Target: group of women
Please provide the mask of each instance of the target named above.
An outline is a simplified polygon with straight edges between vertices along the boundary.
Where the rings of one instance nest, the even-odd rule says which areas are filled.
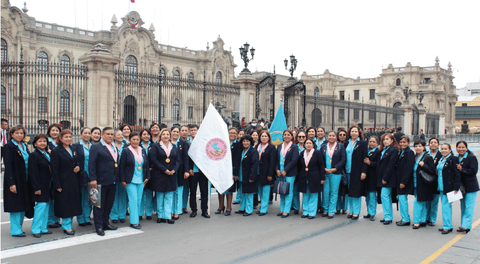
[[[305,131],[284,130],[283,135],[283,144],[274,146],[267,130],[257,130],[246,136],[243,130],[229,129],[234,185],[225,192],[218,194],[219,208],[215,213],[230,216],[232,210],[233,192],[240,207],[235,213],[245,216],[252,215],[256,202],[261,205],[256,213],[260,216],[267,214],[272,191],[280,194],[280,210],[277,216],[287,218],[293,208],[295,214],[302,212],[302,218],[314,219],[318,213],[331,220],[337,214],[346,214],[349,219],[356,220],[360,218],[362,197],[366,198],[367,214],[362,217],[375,221],[377,203],[382,203],[384,219],[380,220],[385,226],[393,222],[393,202],[399,202],[401,220],[395,223],[399,226],[409,226],[413,221],[413,229],[435,225],[439,200],[441,200],[443,226],[438,230],[445,234],[452,232],[452,203],[448,202],[447,193],[461,191],[461,225],[457,231],[466,232],[471,230],[476,197],[479,187],[477,179],[478,162],[476,157],[468,150],[467,142],[461,141],[456,144],[457,155],[453,154],[449,144],[440,144],[437,138],[430,138],[428,151],[423,140],[416,140],[411,151],[409,137],[403,136],[398,143],[392,134],[385,134],[379,139],[374,135],[365,142],[361,128],[352,125],[347,131],[343,129],[326,133],[323,128],[309,128]],[[92,207],[89,203],[89,152],[92,145],[101,142],[102,133],[99,127],[81,129],[80,142],[72,144],[72,132],[57,125],[51,125],[46,134],[38,134],[33,140],[34,151],[30,153],[25,142],[26,130],[20,126],[9,129],[9,142],[5,145],[4,210],[10,213],[11,235],[17,237],[25,237],[22,227],[24,216],[33,217],[31,231],[34,237],[52,233],[47,228],[62,227],[66,235],[73,235],[72,220],[75,216],[80,226],[92,225],[91,220]],[[114,142],[119,154],[119,180],[116,184],[116,195],[110,217],[113,223],[124,222],[128,213],[131,228],[141,229],[140,221],[145,214],[147,220],[151,220],[153,212],[157,212],[157,222],[173,224],[187,209],[189,190],[189,177],[193,175],[194,165],[187,155],[190,143],[188,126],[161,129],[158,123],[137,133],[126,125],[115,131]],[[408,195],[414,195],[413,219],[409,216]],[[302,205],[299,193],[303,194]]]

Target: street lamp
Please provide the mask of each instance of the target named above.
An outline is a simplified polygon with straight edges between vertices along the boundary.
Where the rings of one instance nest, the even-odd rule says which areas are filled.
[[[351,127],[350,126],[350,93],[348,96],[348,105],[347,110],[348,108],[348,113],[347,128]]]
[[[409,87],[405,87],[403,91],[404,93],[405,99],[404,103],[407,103],[408,105],[409,101],[408,99],[409,97],[412,93],[412,91],[413,90],[409,89]]]
[[[250,50],[251,55],[251,59],[248,58],[248,51],[250,44],[246,43],[243,45],[244,46],[239,48],[240,52],[241,58],[244,62],[244,64],[245,68],[243,69],[241,73],[250,73],[249,69],[247,68],[249,61],[253,60],[255,52],[255,49],[252,47]]]
[[[422,101],[424,98],[424,92],[422,91],[420,91],[418,95],[417,93],[417,99],[418,99],[420,103],[419,104],[420,107],[423,107]]]
[[[284,61],[285,69],[289,70],[290,73],[291,77],[290,76],[289,81],[294,81],[295,79],[294,77],[293,79],[293,74],[296,69],[298,61],[293,54],[290,57],[290,62],[291,66],[290,69],[288,69],[288,61],[286,58]]]

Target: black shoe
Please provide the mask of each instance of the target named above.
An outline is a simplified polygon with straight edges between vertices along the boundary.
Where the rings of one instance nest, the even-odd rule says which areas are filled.
[[[432,222],[428,220],[427,219],[426,224],[430,225],[428,226],[433,226],[431,227],[435,226],[435,222]]]
[[[333,219],[335,217],[333,215],[329,215],[328,214],[327,219]]]
[[[176,222],[174,220],[170,219],[168,219],[167,222],[169,224],[173,224]]]
[[[117,224],[118,222],[118,220],[111,220],[112,223]]]
[[[121,223],[124,223],[125,221],[125,219],[119,219],[120,224]]]
[[[188,214],[188,210],[187,209],[183,209],[182,212],[182,213],[187,214]]]
[[[16,235],[11,235],[14,237],[26,237],[26,235],[23,231],[23,233]]]
[[[370,216],[370,221],[375,221],[375,216],[371,215],[373,216]]]
[[[321,207],[319,212],[322,213],[324,213],[325,209],[322,207]]]
[[[444,230],[443,229],[442,234],[445,234],[443,235],[451,233],[453,231],[453,227],[452,229]]]
[[[239,210],[234,212],[236,213],[234,214],[244,214],[245,212],[246,211]]]
[[[425,223],[420,223],[420,227],[426,227],[428,225]]]
[[[260,211],[257,211],[256,214],[260,214]]]
[[[289,214],[285,215],[282,214],[281,218],[286,218],[290,215]]]
[[[130,224],[130,228],[131,227],[135,229],[141,229],[141,225],[139,224],[136,225]]]
[[[308,218],[308,215],[304,215],[302,214],[301,218]]]
[[[259,213],[259,216],[263,216],[267,214],[265,213]]]
[[[179,218],[179,216],[176,217],[172,216],[173,221],[174,220],[178,220]]]
[[[277,216],[282,216],[284,214],[282,213],[278,213]]]
[[[209,217],[210,219],[210,215],[206,212],[202,212],[201,216],[203,216],[203,217],[208,219]]]
[[[48,232],[43,232],[40,234],[46,234],[44,235],[51,234],[53,233],[50,231],[46,231]]]
[[[58,223],[55,223],[47,226],[50,228],[57,228],[62,226]]]
[[[64,233],[68,235],[74,235],[75,234],[75,230],[72,229],[71,231],[64,230]]]
[[[351,220],[358,220],[359,218],[359,216],[353,216],[352,214]]]
[[[191,215],[190,213],[190,218],[192,218],[196,217],[197,213],[196,211],[192,211]]]
[[[347,214],[347,211],[345,210],[341,210],[342,212],[342,214]]]
[[[296,215],[299,214],[299,210],[294,210],[294,214]]]
[[[412,227],[412,229],[419,229],[421,227],[420,224],[413,224]]]
[[[396,222],[397,227],[398,226],[410,226],[410,222],[405,222],[402,220],[398,222]]]
[[[385,222],[385,219],[381,219],[380,221],[381,223]]]
[[[92,224],[91,222],[86,222],[85,224],[89,226],[93,225]]]
[[[322,217],[328,217],[328,213],[324,213],[323,212]]]
[[[347,214],[347,218],[352,218],[353,216],[353,214],[349,214],[348,216]]]
[[[31,234],[36,238],[41,238],[41,233],[36,233],[38,234],[33,233],[35,234]]]
[[[243,215],[244,217],[249,216],[250,216],[252,215],[248,213],[244,213]]]
[[[225,211],[224,215],[226,216],[230,216],[231,215],[231,211]]]
[[[157,218],[157,223],[165,223],[166,221],[166,220],[161,218]]]
[[[383,223],[384,225],[388,225],[392,223],[391,219],[390,221],[384,221]]]
[[[216,214],[220,214],[224,212],[225,211],[225,207],[224,207],[220,209],[216,209],[218,210],[214,213]]]
[[[96,233],[100,236],[104,236],[105,234],[104,230],[102,229],[96,229]]]
[[[238,202],[233,202],[233,204],[241,204]]]
[[[340,214],[340,210],[335,210],[335,214]]]
[[[86,227],[86,223],[82,223],[80,224],[79,225],[79,226]]]
[[[146,220],[152,220],[152,216],[146,216]]]
[[[117,230],[118,228],[118,227],[110,225],[109,223],[107,226],[102,229],[107,230]]]
[[[139,220],[143,220],[143,216],[139,216]],[[148,215],[147,218],[148,220]]]
[[[365,215],[364,214],[363,218],[370,218],[372,216],[369,214]]]
[[[313,216],[309,216],[308,219],[311,219],[309,220],[316,218]]]

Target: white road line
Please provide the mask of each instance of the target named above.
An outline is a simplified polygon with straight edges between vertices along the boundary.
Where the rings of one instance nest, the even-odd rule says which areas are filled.
[[[68,247],[84,244],[106,240],[110,239],[139,234],[143,233],[143,231],[131,228],[132,227],[124,227],[119,229],[116,231],[106,231],[103,237],[99,236],[95,233],[72,237],[54,241],[22,247],[6,250],[1,250],[2,259],[14,257],[46,251]]]

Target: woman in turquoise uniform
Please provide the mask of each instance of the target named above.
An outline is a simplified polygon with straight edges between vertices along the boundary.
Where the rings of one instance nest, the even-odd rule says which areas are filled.
[[[117,222],[123,223],[125,222],[128,204],[127,199],[127,192],[120,182],[116,182],[116,189],[114,201],[113,206],[111,210],[110,217],[112,223],[119,223]],[[114,133],[114,143],[118,151],[119,155],[117,163],[121,161],[121,154],[123,153],[123,149],[128,147],[129,143],[124,139],[123,130],[116,130]]]
[[[293,143],[293,132],[288,129],[283,132],[283,143],[277,147],[277,151],[276,174],[280,181],[285,181],[290,184],[289,193],[286,195],[281,195],[280,208],[280,213],[276,215],[284,218],[288,217],[291,208],[293,197],[293,190],[295,178],[297,175],[297,165],[299,154],[297,145]]]
[[[385,225],[388,225],[392,223],[393,219],[392,194],[392,189],[396,187],[396,174],[395,170],[398,159],[398,151],[399,147],[393,135],[389,133],[385,133],[381,138],[380,149],[381,152],[379,161],[377,163],[377,187],[381,187],[381,198],[382,206],[384,213],[384,219],[379,221]]]
[[[433,199],[428,203],[426,205],[427,214],[426,219],[426,223],[430,226],[435,226],[436,218],[437,220],[438,207],[440,198],[440,194],[437,190],[436,185],[434,189]],[[435,167],[442,156],[441,152],[439,150],[440,144],[438,139],[434,137],[433,137],[429,139],[429,149],[427,152],[428,155],[432,157],[433,161],[434,161]]]
[[[443,226],[439,230],[443,234],[447,234],[453,231],[452,218],[452,203],[448,202],[447,193],[454,191],[453,192],[455,193],[459,191],[461,183],[460,173],[457,167],[459,163],[459,159],[452,154],[451,148],[449,144],[441,144],[441,150],[442,158],[438,162],[437,166],[438,178],[438,187],[437,189],[440,193],[441,200],[442,206],[442,222]]]
[[[92,144],[96,144],[101,141],[101,136],[102,132],[100,128],[96,127],[93,127],[91,130],[91,142]]]
[[[315,143],[317,147],[317,150],[321,150],[320,149],[323,145],[327,144],[328,141],[326,137],[325,130],[323,127],[319,127],[317,130],[317,142]]]
[[[53,124],[48,127],[47,131],[48,141],[48,150],[49,154],[57,147],[57,143],[56,142],[61,131],[61,126],[57,124]],[[51,193],[52,200],[51,198],[49,204],[48,226],[50,228],[57,228],[61,226],[59,218],[55,216],[54,206],[54,202],[53,195],[54,191],[52,188]]]
[[[330,131],[327,137],[328,143],[322,146],[320,150],[322,157],[322,159],[325,163],[325,182],[323,190],[324,197],[323,202],[324,212],[322,216],[331,219],[334,217],[335,212],[337,203],[339,186],[342,179],[342,175],[344,172],[344,166],[346,162],[346,154],[345,149],[343,145],[337,142],[337,137],[335,131]]]
[[[318,196],[325,182],[325,168],[321,153],[321,152],[315,149],[315,145],[312,139],[307,139],[305,142],[305,148],[299,155],[298,164],[299,162],[298,187],[299,191],[303,193],[303,203],[302,218],[312,219],[316,217],[317,211]]]
[[[315,136],[317,135],[316,128],[314,127],[310,127],[306,130],[307,138],[313,139],[314,142],[317,146],[318,140],[319,139]]]
[[[5,171],[3,176],[4,178],[3,189],[4,205],[4,212],[10,213],[10,234],[15,237],[24,237],[26,236],[22,229],[24,219],[26,212],[30,212],[33,208],[30,203],[30,194],[27,187],[29,154],[28,149],[24,141],[26,135],[26,131],[22,126],[17,126],[12,128],[8,131],[9,139],[8,143],[4,147],[4,161]]]
[[[90,182],[88,174],[88,167],[89,153],[91,145],[90,141],[91,137],[91,133],[89,128],[82,128],[80,135],[81,141],[73,145],[73,149],[75,149],[78,154],[80,168],[82,168],[82,174],[80,178],[81,194],[82,210],[82,214],[77,216],[77,221],[80,226],[92,225],[90,217],[92,210],[92,205],[89,204],[88,184]]]
[[[242,200],[242,185],[240,184],[238,184],[238,188],[236,194],[236,198],[233,204],[240,204]],[[239,142],[241,146],[241,141],[240,143],[241,137],[242,139],[245,134],[245,130],[244,129],[240,129],[238,132],[237,137],[238,142],[239,140]],[[240,156],[237,157],[240,159]],[[238,164],[239,166],[239,162],[238,160]]]
[[[362,217],[367,218],[374,222],[375,220],[377,204],[377,190],[376,169],[376,165],[380,156],[380,152],[378,149],[379,139],[375,136],[371,136],[369,139],[369,147],[365,161],[368,167],[367,171],[366,186],[366,194],[367,214]]]
[[[399,144],[400,148],[400,152],[396,167],[396,183],[400,212],[402,219],[395,224],[398,226],[410,226],[410,217],[408,205],[408,195],[414,195],[414,189],[413,170],[415,162],[415,156],[414,152],[410,149],[409,144],[409,140],[408,136],[401,136]]]
[[[267,213],[269,205],[269,198],[271,187],[273,183],[275,175],[276,153],[275,147],[272,143],[270,134],[265,129],[259,133],[260,139],[260,144],[258,144],[257,149],[259,156],[258,181],[259,179],[258,194],[261,200],[261,206],[258,212],[259,216],[263,216]]]
[[[233,185],[226,191],[222,194],[218,194],[219,203],[219,207],[215,213],[216,214],[220,214],[225,210],[225,216],[230,216],[232,208],[232,202],[233,192],[235,192],[238,184],[238,180],[235,180],[235,176],[233,173],[238,170],[234,169],[241,164],[239,160],[242,148],[242,144],[237,140],[238,131],[235,127],[231,127],[228,131],[229,135],[231,155],[232,165],[232,177],[234,181]],[[225,196],[226,198],[226,207],[225,204]]]
[[[254,146],[254,141],[252,137],[246,134],[240,141],[243,147],[240,158],[240,164],[234,173],[234,175],[239,174],[238,179],[237,179],[242,186],[242,199],[239,210],[234,213],[239,214],[243,214],[243,216],[250,216],[253,211],[253,203],[254,195],[258,190],[258,178],[257,176],[259,160],[259,155],[257,151]]]
[[[64,129],[60,134],[58,141],[58,146],[51,152],[51,170],[53,182],[55,205],[55,216],[62,218],[62,228],[67,235],[74,235],[75,231],[72,227],[72,221],[73,217],[82,214],[81,197],[79,184],[81,176],[78,155],[73,147],[71,147],[72,137],[72,132],[68,129]]]
[[[141,220],[143,219],[143,215],[145,214],[147,220],[151,220],[152,218],[154,202],[153,192],[148,188],[147,184],[145,184],[144,188],[141,202],[139,210],[139,219]],[[148,130],[145,129],[140,132],[140,141],[141,139],[140,147],[145,150],[147,157],[149,152],[151,148],[151,144],[152,144],[150,133]],[[152,170],[151,165],[149,169],[150,171]]]
[[[139,133],[134,132],[129,134],[129,139],[130,145],[126,148],[123,149],[122,158],[119,164],[120,168],[119,173],[121,185],[126,189],[128,197],[128,203],[130,215],[130,227],[137,229],[141,228],[137,215],[139,215],[140,206],[143,194],[144,185],[148,182],[150,178],[149,161],[145,149],[139,147],[140,141]]]
[[[188,184],[183,187],[182,207],[182,214],[188,214],[187,205],[188,207],[189,197],[190,188],[189,190],[189,184]],[[190,147],[190,143],[188,140],[189,131],[189,127],[186,125],[184,125],[180,127],[180,138],[186,142],[188,147]],[[231,206],[231,201],[230,204]]]
[[[180,163],[177,174],[177,188],[174,193],[173,199],[172,212],[172,219],[177,220],[182,213],[183,205],[183,188],[189,184],[188,179],[189,175],[188,171],[189,167],[188,145],[186,141],[181,140],[180,135],[180,131],[179,127],[172,127],[171,132],[171,143],[177,147],[180,152]]]
[[[129,141],[129,136],[132,132],[132,128],[128,125],[124,124],[125,125],[120,126],[119,130],[122,131],[123,141],[125,145],[130,144]]]
[[[477,193],[479,190],[479,186],[477,178],[478,167],[478,163],[477,159],[469,149],[467,143],[464,141],[459,141],[456,145],[456,149],[458,154],[459,162],[457,168],[460,172],[461,179],[462,183],[465,188],[464,195],[463,199],[461,199],[461,226],[456,230],[459,232],[463,232],[468,233],[472,227],[472,224],[474,212]]]

